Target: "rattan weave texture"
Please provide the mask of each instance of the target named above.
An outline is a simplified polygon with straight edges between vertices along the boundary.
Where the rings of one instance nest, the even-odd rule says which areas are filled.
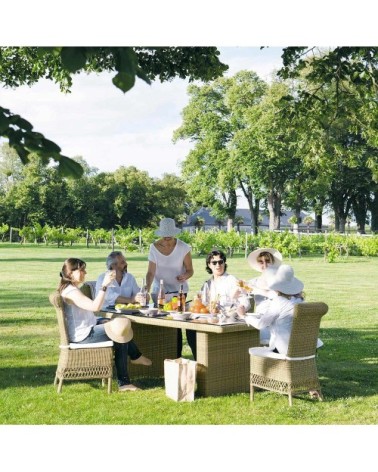
[[[63,382],[65,380],[98,379],[107,380],[108,393],[111,393],[113,372],[113,347],[96,347],[84,349],[70,349],[62,298],[58,292],[55,292],[50,295],[49,299],[51,303],[55,308],[57,316],[60,336],[60,351],[58,364],[54,381],[54,385],[58,385],[57,392],[61,393]]]
[[[292,405],[292,398],[293,394],[312,390],[317,390],[322,398],[320,385],[316,363],[316,348],[321,318],[328,312],[328,306],[322,302],[314,302],[310,303],[301,303],[296,306],[294,312],[293,323],[287,356],[290,359],[277,359],[263,356],[264,348],[255,350],[254,354],[250,354],[250,384],[251,400],[254,400],[254,387],[265,389],[288,395],[289,399],[289,404]],[[256,355],[256,351],[260,351],[262,355]],[[309,359],[299,359],[304,357],[312,357]]]

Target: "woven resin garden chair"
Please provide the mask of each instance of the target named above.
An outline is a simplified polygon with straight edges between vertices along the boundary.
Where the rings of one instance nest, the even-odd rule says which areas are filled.
[[[292,329],[287,355],[272,352],[266,347],[255,347],[249,349],[250,359],[250,400],[254,401],[254,388],[258,387],[262,389],[269,390],[288,395],[289,405],[292,406],[292,397],[294,393],[314,391],[313,397],[323,400],[316,364],[316,349],[321,317],[327,313],[328,307],[324,302],[313,302],[311,303],[301,303],[295,306]]]
[[[55,307],[58,321],[60,340],[60,352],[58,364],[54,381],[54,385],[58,385],[57,392],[61,394],[63,380],[98,379],[102,379],[102,384],[107,378],[107,386],[108,393],[111,393],[113,372],[113,341],[86,344],[70,343],[69,341],[67,328],[62,299],[59,293],[55,292],[50,295],[49,299],[51,304]]]
[[[84,282],[80,289],[84,294],[85,295],[93,300],[95,299],[96,293],[96,281],[87,281],[85,282]]]

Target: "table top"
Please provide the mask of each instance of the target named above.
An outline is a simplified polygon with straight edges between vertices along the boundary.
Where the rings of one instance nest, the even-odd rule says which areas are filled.
[[[222,324],[208,323],[204,317],[197,320],[193,320],[181,321],[170,319],[165,316],[161,317],[157,316],[147,316],[137,313],[132,314],[128,313],[117,312],[116,310],[110,310],[101,310],[101,312],[106,314],[110,318],[116,316],[125,316],[135,323],[148,325],[152,325],[170,328],[178,328],[194,330],[201,332],[222,333],[226,333],[238,331],[255,330],[255,328],[244,323],[236,322],[237,323]]]

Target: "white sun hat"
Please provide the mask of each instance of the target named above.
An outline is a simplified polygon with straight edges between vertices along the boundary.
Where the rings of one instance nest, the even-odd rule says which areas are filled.
[[[250,253],[247,258],[249,265],[254,269],[260,272],[262,272],[261,265],[257,262],[257,258],[259,257],[261,253],[266,252],[270,253],[274,258],[274,264],[270,265],[277,267],[281,264],[282,260],[282,254],[277,250],[273,248],[259,248]]]
[[[165,218],[160,221],[159,228],[155,232],[156,235],[164,237],[171,237],[181,232],[181,230],[175,226],[175,222],[173,219],[169,218]]]
[[[104,324],[104,328],[106,333],[110,339],[118,343],[126,343],[130,341],[133,337],[133,331],[131,326],[131,322],[128,318],[124,317],[115,317],[108,322]]]
[[[299,293],[304,289],[304,284],[298,279],[294,275],[294,271],[292,267],[285,264],[281,264],[275,272],[273,276],[269,278],[268,282],[268,286],[270,290],[278,291],[284,294],[290,295],[294,295]]]

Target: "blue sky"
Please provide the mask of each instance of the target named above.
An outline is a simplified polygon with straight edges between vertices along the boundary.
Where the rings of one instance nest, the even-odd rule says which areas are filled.
[[[47,80],[41,81],[31,87],[23,86],[14,90],[6,89],[1,91],[1,105],[24,117],[34,125],[34,129],[60,145],[64,154],[70,157],[80,155],[92,166],[96,167],[101,171],[113,171],[122,165],[127,166],[134,165],[138,168],[147,171],[151,177],[159,177],[166,172],[180,173],[179,162],[184,160],[190,148],[190,143],[182,141],[172,144],[173,131],[181,125],[181,112],[188,102],[187,90],[188,80],[178,79],[162,84],[156,81],[149,85],[138,79],[134,88],[125,94],[118,90],[111,82],[113,74],[105,73],[98,75],[94,74],[74,76],[71,94],[62,94],[57,85]],[[282,48],[236,47],[222,47],[220,59],[231,67],[227,75],[232,75],[243,69],[252,69],[267,81],[274,68],[280,67]]]

